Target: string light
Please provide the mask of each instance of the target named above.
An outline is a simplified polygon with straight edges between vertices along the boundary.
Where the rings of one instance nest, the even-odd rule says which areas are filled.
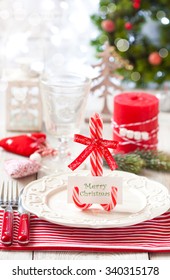
[[[164,16],[161,20],[161,23],[165,25],[168,25],[169,23],[169,19],[165,17]]]
[[[160,20],[167,15],[165,13],[164,11],[159,11],[156,13],[156,17]]]
[[[114,3],[110,3],[108,6],[108,11],[109,13],[113,13],[116,9],[116,5]]]
[[[162,58],[166,58],[168,55],[168,50],[166,48],[162,48],[159,50],[159,54]]]
[[[137,82],[141,77],[140,73],[138,72],[133,72],[131,75],[131,79],[135,82]]]
[[[124,52],[128,50],[129,48],[129,42],[125,39],[120,39],[119,41],[118,39],[117,46],[117,47],[119,51]]]

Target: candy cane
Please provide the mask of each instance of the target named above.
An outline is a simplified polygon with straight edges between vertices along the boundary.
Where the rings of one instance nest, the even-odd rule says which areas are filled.
[[[102,176],[103,174],[103,159],[102,150],[101,152],[100,148],[96,150],[92,152],[90,156],[91,172],[92,176]],[[89,126],[90,130],[90,134],[92,139],[98,139],[102,138],[103,127],[103,123],[99,115],[95,114],[94,116],[90,118]],[[113,209],[116,206],[117,202],[117,188],[112,186],[111,191],[111,199],[110,203],[106,204],[101,204],[101,205],[105,211],[109,211]],[[76,206],[83,210],[85,210],[89,208],[92,204],[81,203],[79,196],[79,189],[76,185],[73,190],[73,192],[72,199]]]
[[[83,210],[85,210],[89,208],[92,204],[89,204],[81,203],[79,197],[79,189],[76,185],[73,189],[73,191],[72,198],[76,206],[82,209]]]
[[[100,150],[98,150],[96,156],[96,168],[97,172],[96,173],[97,176],[102,176],[103,174],[103,156]],[[95,114],[96,124],[96,138],[102,138],[103,127],[103,123],[99,115],[97,114]]]
[[[91,168],[91,172],[92,176],[102,176],[103,174],[103,158],[102,154],[100,150],[93,152],[92,153],[90,157]],[[93,118],[92,116],[90,119],[90,123],[89,123],[91,138],[94,139],[98,138],[96,139],[102,138],[102,136],[103,124],[101,119],[99,115],[97,114],[95,114]]]
[[[97,169],[96,162],[97,152],[95,151],[93,151],[90,156],[91,172],[92,176],[97,176]],[[90,120],[89,124],[90,134],[91,138],[94,139],[96,138],[96,124],[95,117],[91,117]]]
[[[101,205],[105,211],[111,211],[116,206],[117,202],[117,189],[116,187],[112,187],[111,190],[111,199],[110,203],[106,204],[101,204]],[[79,189],[76,185],[73,190],[73,193],[72,198],[76,206],[81,209],[84,210],[88,209],[92,204],[81,203],[79,197]]]
[[[117,187],[112,187],[111,190],[111,200],[109,204],[101,204],[101,205],[105,211],[110,211],[116,206],[117,202],[117,191],[118,191]]]

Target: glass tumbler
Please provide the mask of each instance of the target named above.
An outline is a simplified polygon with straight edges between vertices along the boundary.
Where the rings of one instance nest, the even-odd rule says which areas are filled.
[[[90,79],[81,75],[65,72],[67,73],[57,74],[54,76],[43,75],[41,80],[42,96],[44,115],[44,120],[46,131],[51,143],[49,144],[53,147],[57,149],[57,156],[50,158],[46,167],[51,172],[68,170],[67,166],[70,160],[71,160],[70,143],[73,139],[74,134],[80,132],[81,125],[83,124],[86,108],[86,104],[91,82]]]

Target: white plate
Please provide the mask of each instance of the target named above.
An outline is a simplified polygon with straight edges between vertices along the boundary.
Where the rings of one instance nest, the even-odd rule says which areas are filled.
[[[153,218],[160,215],[168,210],[170,206],[170,196],[166,187],[159,183],[148,179],[144,177],[121,171],[106,172],[104,176],[119,176],[123,178],[123,191],[128,197],[128,192],[140,193],[143,198],[140,203],[140,211],[136,212],[133,208],[133,204],[131,210],[134,213],[124,212],[119,204],[116,211],[106,212],[98,207],[96,208],[90,208],[86,211],[82,211],[73,204],[67,204],[67,182],[68,174],[61,174],[43,177],[42,179],[32,182],[24,188],[23,197],[23,207],[28,211],[35,214],[42,219],[55,223],[67,226],[95,228],[123,227],[136,224]],[[87,176],[90,171],[80,171],[72,173],[75,175],[82,175]],[[129,204],[133,203],[132,199]]]

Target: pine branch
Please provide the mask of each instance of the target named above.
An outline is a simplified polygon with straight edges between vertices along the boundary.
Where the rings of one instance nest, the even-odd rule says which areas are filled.
[[[137,150],[136,149],[135,154],[140,156],[145,162],[145,167],[149,169],[160,171],[170,171],[170,154],[168,154],[164,152],[160,151],[146,150]]]
[[[138,174],[141,172],[142,168],[144,168],[145,164],[144,160],[138,155],[131,153],[129,154],[118,154],[114,155],[114,158],[118,166],[118,170],[120,170],[133,173]]]
[[[117,170],[120,170],[137,174],[140,174],[143,168],[154,170],[157,171],[164,171],[169,172],[170,170],[170,154],[161,151],[145,150],[137,150],[132,153],[122,154],[116,154],[113,156],[118,166]],[[107,165],[104,161],[104,165],[106,165],[107,167]]]

